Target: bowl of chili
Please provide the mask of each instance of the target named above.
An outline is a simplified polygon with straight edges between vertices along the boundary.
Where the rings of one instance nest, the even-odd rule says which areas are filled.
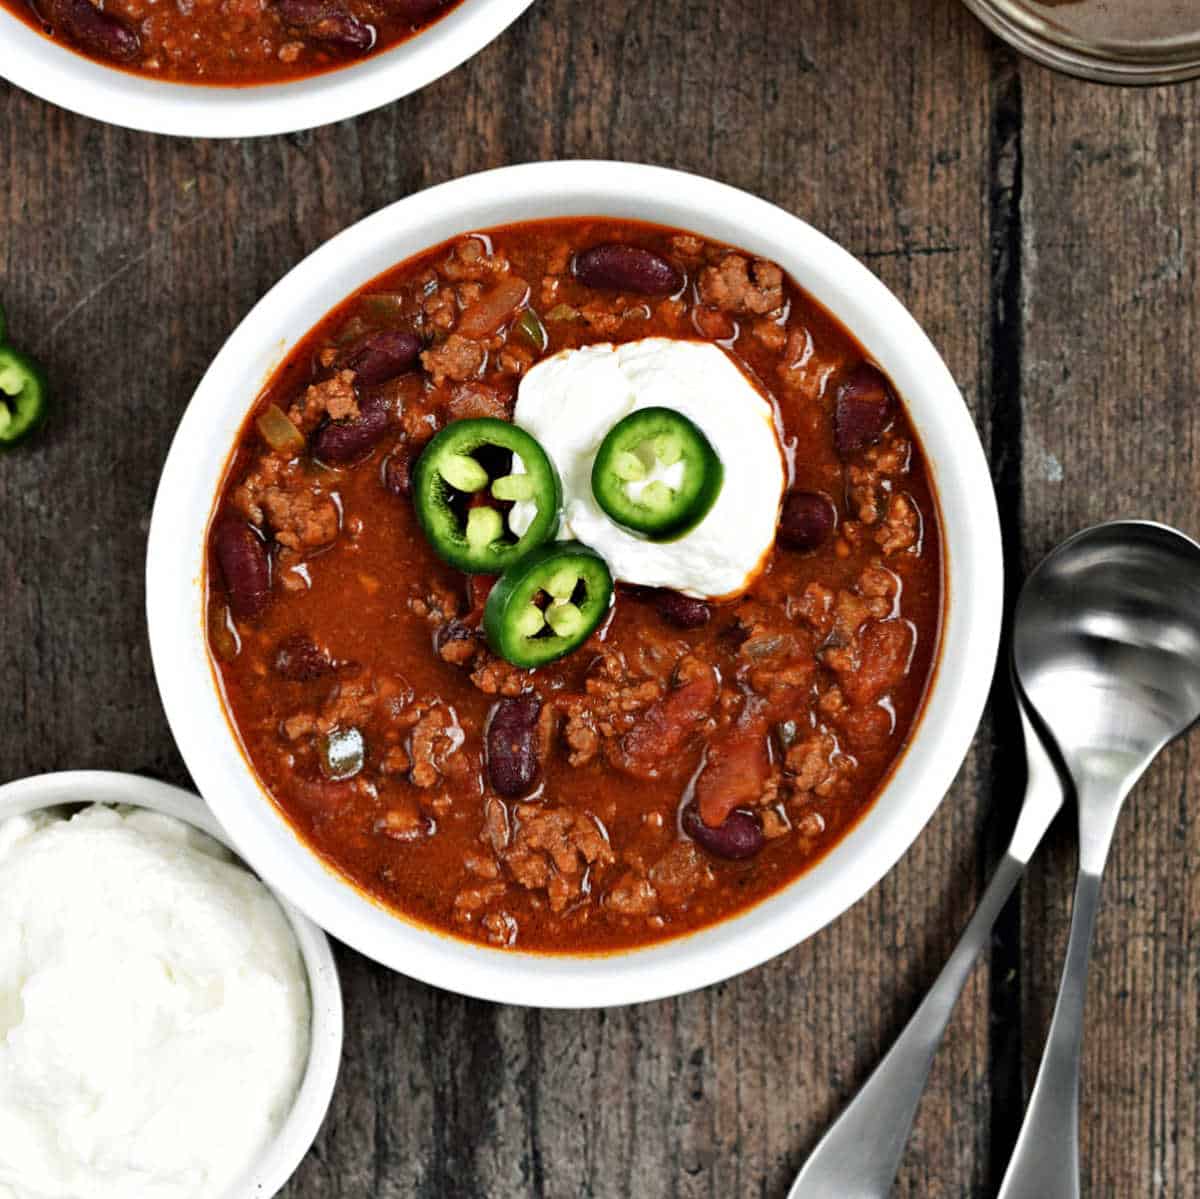
[[[705,178],[629,163],[559,162],[487,171],[412,196],[351,227],[300,264],[257,305],[215,359],[184,415],[159,485],[147,553],[147,606],[155,670],[171,726],[199,786],[254,869],[331,933],[388,966],[438,986],[502,1002],[576,1008],[648,1000],[700,987],[754,966],[806,939],[864,895],[911,845],[947,791],[971,742],[990,686],[999,636],[1002,570],[997,511],[977,431],[944,362],[901,303],[853,257],[793,214]],[[653,400],[665,346],[700,364],[686,391],[751,385],[744,418],[720,433],[682,398],[669,420],[648,400],[638,421],[602,420],[584,470],[556,440],[562,422],[519,419],[532,372],[578,358],[640,370]],[[710,547],[752,538],[754,490],[763,476],[774,489],[775,545],[734,595],[724,581],[660,590],[628,563],[674,561],[711,527],[741,530]],[[752,435],[754,394],[770,396],[788,480],[782,497],[766,459],[747,477],[737,438]],[[739,803],[738,785],[767,759],[800,806]],[[540,518],[538,499],[561,515],[509,562],[486,565],[472,556],[511,551],[523,502]],[[541,450],[499,441],[490,420],[513,421],[511,388],[485,364],[503,359],[521,377],[516,424]],[[677,484],[640,505],[683,528],[634,530],[627,500],[674,468]],[[541,738],[564,722],[581,735],[570,743],[576,772],[536,762]],[[297,425],[290,466],[263,458],[272,408]],[[394,357],[395,377],[381,381],[374,353],[414,329],[425,350]],[[639,552],[624,555],[577,537],[589,513]],[[395,424],[374,444],[355,440],[385,391]],[[300,612],[341,637],[339,654],[293,635]],[[821,718],[777,719],[799,687],[822,697]],[[519,275],[501,329],[478,316],[505,281]],[[861,671],[891,654],[893,690],[884,694]],[[452,858],[421,857],[430,844],[452,845],[462,876],[446,891]],[[355,442],[354,455],[328,462],[327,429]],[[337,711],[294,712],[295,696],[332,696]],[[458,297],[457,320],[435,331],[441,291]],[[852,803],[838,776],[860,767],[869,782]],[[685,876],[700,889],[674,909],[666,899]],[[490,347],[476,358],[460,330],[474,325]],[[460,609],[438,598],[443,582],[464,594]],[[371,324],[390,305],[404,329]],[[502,522],[478,511],[507,513],[515,532],[500,542]],[[626,262],[612,292],[611,245]],[[423,448],[398,470],[408,436]],[[843,641],[831,622],[857,620]],[[656,810],[666,778],[675,798]],[[659,908],[638,907],[657,886]],[[588,730],[603,743],[589,759]]]
[[[140,0],[110,0],[102,11],[89,0],[0,0],[0,37],[7,49],[0,62],[0,76],[42,99],[94,119],[142,131],[190,137],[230,138],[295,132],[357,116],[423,88],[480,51],[520,16],[533,0],[402,0],[396,5],[373,0],[267,0],[263,3],[223,0],[214,5],[148,7]]]

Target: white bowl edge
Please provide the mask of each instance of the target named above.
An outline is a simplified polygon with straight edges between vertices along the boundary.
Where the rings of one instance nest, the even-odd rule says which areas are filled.
[[[410,196],[355,224],[310,255],[272,289],[233,333],[202,380],[181,422],[162,475],[151,524],[147,565],[147,600],[152,656],[168,719],[198,785],[245,857],[260,874],[335,936],[384,964],[417,979],[480,998],[547,1007],[592,1007],[649,1000],[702,987],[762,963],[807,938],[863,896],[909,848],[946,793],[972,741],[992,680],[1000,627],[1003,581],[999,525],[988,465],[962,396],[935,348],[901,304],[867,268],[811,226],[766,201],[702,177],[638,164],[572,161],[508,167],[460,179]],[[610,956],[551,956],[490,949],[414,925],[373,903],[305,850],[277,808],[263,795],[228,727],[204,647],[201,585],[204,535],[219,479],[241,423],[270,369],[329,309],[382,271],[458,233],[522,220],[574,215],[636,218],[689,229],[775,260],[846,326],[895,383],[921,437],[940,500],[949,589],[938,671],[916,735],[874,806],[833,850],[806,874],[748,911],[711,927],[658,945]]]
[[[310,1051],[305,1073],[288,1116],[266,1153],[228,1195],[227,1199],[270,1199],[287,1183],[311,1148],[326,1117],[335,1089],[340,1064],[344,1029],[344,1015],[339,977],[329,942],[324,933],[277,893],[276,898],[296,937],[308,979],[311,1003]],[[141,807],[176,818],[201,830],[236,855],[237,849],[199,797],[180,788],[142,776],[110,771],[80,770],[36,775],[0,785],[0,821],[46,808],[93,803]]]
[[[530,6],[533,0],[468,0],[414,37],[361,62],[291,82],[242,86],[176,83],[105,66],[43,35],[0,6],[0,41],[7,50],[0,58],[0,76],[43,100],[92,119],[139,131],[189,137],[236,138],[292,133],[354,117],[418,91],[462,64],[495,39]]]

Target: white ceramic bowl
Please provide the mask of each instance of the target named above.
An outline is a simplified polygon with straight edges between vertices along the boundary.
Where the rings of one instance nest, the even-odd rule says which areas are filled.
[[[288,1119],[262,1157],[230,1193],[226,1199],[269,1199],[281,1190],[310,1149],[326,1116],[336,1085],[343,1041],[343,1007],[339,980],[329,942],[320,929],[276,895],[295,935],[307,974],[312,1006],[311,1043],[307,1067]],[[172,786],[136,775],[101,771],[72,771],[30,777],[0,786],[0,822],[41,809],[95,803],[144,807],[191,824],[233,851],[227,835],[197,796]]]
[[[1002,565],[998,520],[987,463],[961,395],[937,352],[898,300],[859,262],[804,222],[773,205],[720,183],[659,168],[599,162],[563,162],[511,167],[464,178],[409,197],[356,224],[308,257],[267,294],[236,330],[208,370],[184,415],[161,478],[150,532],[147,573],[149,629],[156,675],[172,729],[198,785],[247,860],[274,886],[340,939],[396,970],[449,989],[493,1000],[542,1006],[587,1007],[646,1000],[697,988],[750,968],[804,940],[860,898],[907,850],[944,796],[972,740],[992,678],[1001,617]],[[205,649],[202,573],[207,524],[228,455],[251,404],[275,366],[331,307],[390,266],[463,231],[534,218],[597,214],[662,222],[740,246],[777,262],[847,327],[894,381],[922,438],[942,505],[949,595],[941,661],[916,737],[873,807],[831,853],[791,885],[734,919],[664,944],[608,956],[538,956],[472,944],[416,925],[377,906],[308,851],[261,790],[227,723]]]
[[[193,137],[233,138],[294,132],[356,116],[423,88],[480,51],[520,15],[533,0],[467,0],[423,32],[389,50],[343,68],[293,82],[237,87],[172,83],[105,66],[45,37],[0,6],[0,76],[41,98],[72,111],[116,125],[149,132]]]

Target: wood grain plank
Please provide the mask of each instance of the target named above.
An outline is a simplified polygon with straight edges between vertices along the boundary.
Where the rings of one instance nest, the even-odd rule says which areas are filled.
[[[1118,515],[1160,519],[1200,534],[1196,448],[1200,430],[1194,398],[1200,378],[1200,341],[1196,334],[1200,137],[1192,116],[1200,93],[1195,86],[1123,92],[1078,84],[1030,67],[1024,73],[1025,234],[1023,403],[1026,440],[1024,466],[1027,542],[1031,561],[1076,528]],[[1195,931],[1200,824],[1188,806],[1200,778],[1195,747],[1183,742],[1168,751],[1139,787],[1121,821],[1107,875],[1090,985],[1082,1099],[1081,1142],[1086,1195],[1193,1195],[1198,1189],[1196,1080],[1200,947]],[[1026,894],[1025,984],[1030,1076],[1035,1068],[1057,983],[1069,913],[1074,841],[1070,819],[1060,822],[1050,851],[1038,865]]]

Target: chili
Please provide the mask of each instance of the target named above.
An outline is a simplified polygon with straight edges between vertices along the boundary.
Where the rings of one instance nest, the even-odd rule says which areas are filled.
[[[139,0],[106,0],[102,5],[90,0],[0,0],[0,5],[39,32],[104,65],[154,79],[186,84],[239,86],[288,82],[353,65],[419,36],[464,0],[267,0],[250,5],[241,0],[213,0],[209,3],[146,5]]]
[[[410,919],[474,941],[531,951],[602,952],[637,947],[712,925],[783,888],[840,842],[874,801],[913,734],[935,662],[944,604],[940,512],[919,439],[897,392],[850,333],[775,264],[685,231],[594,217],[513,225],[456,238],[398,265],[340,304],[296,345],[247,414],[213,512],[207,573],[209,642],[230,720],[263,787],[309,847],[356,886]],[[703,594],[703,549],[687,570],[690,594],[616,580],[608,602],[603,562],[549,535],[491,574],[464,573],[430,541],[415,479],[448,445],[460,490],[431,473],[453,552],[465,555],[471,510],[478,539],[531,513],[531,451],[499,436],[513,421],[526,374],[540,362],[600,343],[699,338],[717,346],[772,404],[788,470],[774,542],[737,598]],[[357,346],[402,343],[403,371],[367,368]],[[264,440],[255,421],[273,405],[299,429],[307,448],[276,420],[280,450]],[[370,422],[370,436],[333,458],[321,438]],[[591,510],[591,459],[562,483],[573,507],[582,492]],[[641,541],[640,559],[676,558],[686,543]],[[500,323],[463,323],[468,311],[504,298]],[[588,394],[567,395],[563,418],[588,426]],[[496,291],[504,279],[522,280],[544,308],[535,327],[523,286]],[[591,626],[573,652],[537,663]],[[458,444],[482,418],[489,435]],[[609,429],[586,428],[597,447]]]

